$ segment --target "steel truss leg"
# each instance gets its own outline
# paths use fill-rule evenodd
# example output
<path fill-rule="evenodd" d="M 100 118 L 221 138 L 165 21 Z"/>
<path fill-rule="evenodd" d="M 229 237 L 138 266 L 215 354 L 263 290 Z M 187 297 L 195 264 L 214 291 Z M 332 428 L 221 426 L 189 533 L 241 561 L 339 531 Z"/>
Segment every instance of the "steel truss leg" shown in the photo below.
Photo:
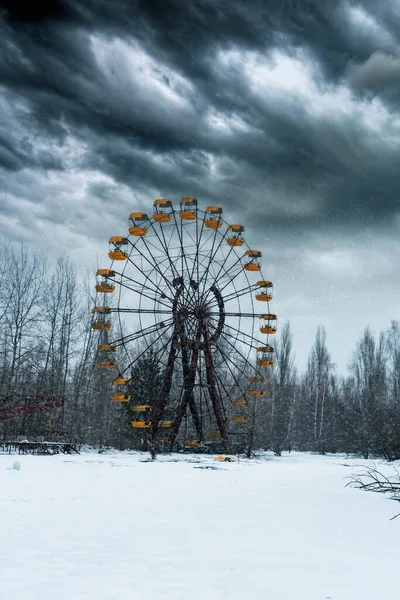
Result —
<path fill-rule="evenodd" d="M 193 392 L 197 368 L 198 358 L 202 327 L 201 323 L 200 323 L 197 330 L 195 342 L 193 350 L 189 369 L 184 374 L 184 394 L 176 414 L 173 428 L 171 432 L 170 443 L 171 450 L 172 450 L 184 415 L 187 409 L 188 403 L 190 406 L 191 398 L 194 405 Z"/>
<path fill-rule="evenodd" d="M 222 438 L 227 446 L 228 440 L 228 434 L 227 425 L 224 420 L 221 402 L 217 392 L 215 376 L 211 352 L 210 335 L 206 321 L 203 325 L 203 333 L 205 342 L 204 347 L 206 374 L 209 393 L 216 418 L 218 427 Z"/>

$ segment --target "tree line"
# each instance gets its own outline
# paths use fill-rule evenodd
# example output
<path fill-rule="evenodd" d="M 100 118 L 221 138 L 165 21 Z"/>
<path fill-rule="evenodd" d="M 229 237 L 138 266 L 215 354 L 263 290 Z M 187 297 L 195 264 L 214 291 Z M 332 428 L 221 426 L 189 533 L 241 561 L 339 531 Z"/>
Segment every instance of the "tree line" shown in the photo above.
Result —
<path fill-rule="evenodd" d="M 54 264 L 49 265 L 41 255 L 30 252 L 23 244 L 18 248 L 2 244 L 0 257 L 0 439 L 22 436 L 67 436 L 69 440 L 88 445 L 146 449 L 146 439 L 129 425 L 132 417 L 130 405 L 111 402 L 110 372 L 96 368 L 98 335 L 91 327 L 91 309 L 97 302 L 91 276 L 85 282 L 78 278 L 75 267 L 68 257 L 62 257 Z M 319 326 L 309 354 L 306 369 L 302 374 L 296 369 L 290 322 L 286 322 L 276 339 L 274 368 L 269 370 L 265 385 L 266 397 L 258 401 L 252 412 L 254 419 L 250 428 L 252 449 L 273 449 L 276 454 L 292 449 L 322 452 L 345 452 L 358 454 L 364 457 L 381 456 L 391 460 L 400 459 L 400 323 L 394 321 L 376 337 L 367 326 L 353 351 L 347 375 L 337 373 L 328 348 L 325 330 Z M 151 395 L 156 396 L 161 374 L 155 357 L 140 349 L 144 356 L 136 363 L 132 376 L 132 392 L 145 400 Z M 63 407 L 55 409 L 22 413 L 11 418 L 1 419 L 2 409 L 11 405 L 21 406 L 43 396 L 64 398 Z"/>

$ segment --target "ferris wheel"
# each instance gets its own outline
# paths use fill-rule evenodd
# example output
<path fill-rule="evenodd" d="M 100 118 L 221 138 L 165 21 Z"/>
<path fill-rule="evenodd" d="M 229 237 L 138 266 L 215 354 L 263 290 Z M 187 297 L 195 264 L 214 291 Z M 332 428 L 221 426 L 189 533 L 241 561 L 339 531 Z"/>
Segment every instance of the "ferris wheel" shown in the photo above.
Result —
<path fill-rule="evenodd" d="M 190 447 L 200 446 L 208 440 L 220 440 L 226 449 L 248 432 L 256 401 L 265 396 L 266 370 L 274 365 L 274 350 L 269 338 L 277 331 L 277 316 L 270 312 L 269 304 L 272 299 L 272 282 L 263 277 L 261 267 L 262 253 L 246 244 L 244 225 L 227 223 L 223 218 L 223 208 L 212 205 L 201 211 L 196 198 L 181 198 L 178 211 L 167 198 L 155 200 L 152 215 L 141 212 L 131 212 L 127 234 L 110 238 L 109 257 L 112 261 L 110 267 L 97 270 L 96 290 L 103 300 L 91 310 L 95 316 L 91 326 L 100 333 L 98 368 L 113 370 L 113 401 L 132 403 L 132 427 L 143 430 L 153 443 L 162 442 L 172 449 L 177 440 Z M 138 403 L 135 397 L 135 382 L 132 376 L 136 363 L 150 352 L 159 367 L 160 383 L 156 395 Z"/>

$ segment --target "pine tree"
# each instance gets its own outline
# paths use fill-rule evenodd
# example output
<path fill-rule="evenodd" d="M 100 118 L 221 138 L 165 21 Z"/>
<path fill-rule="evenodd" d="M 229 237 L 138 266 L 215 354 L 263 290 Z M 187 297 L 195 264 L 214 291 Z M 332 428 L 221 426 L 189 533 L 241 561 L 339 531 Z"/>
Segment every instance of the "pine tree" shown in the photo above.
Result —
<path fill-rule="evenodd" d="M 136 405 L 149 405 L 153 413 L 159 401 L 163 378 L 160 363 L 156 353 L 152 347 L 144 355 L 139 358 L 132 369 L 129 390 L 132 399 L 126 405 L 126 421 L 130 432 L 129 436 L 134 449 L 147 450 L 149 447 L 148 430 L 144 430 L 134 429 L 131 423 L 138 418 L 138 413 L 133 410 Z"/>

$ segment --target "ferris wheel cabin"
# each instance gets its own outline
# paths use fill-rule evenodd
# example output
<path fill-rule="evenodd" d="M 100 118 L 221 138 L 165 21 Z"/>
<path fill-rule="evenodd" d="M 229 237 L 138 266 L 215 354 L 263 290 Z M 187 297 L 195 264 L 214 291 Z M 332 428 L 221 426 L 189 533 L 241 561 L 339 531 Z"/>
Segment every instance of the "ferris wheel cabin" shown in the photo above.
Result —
<path fill-rule="evenodd" d="M 268 302 L 272 300 L 273 298 L 273 285 L 271 281 L 270 281 L 262 280 L 264 281 L 259 281 L 255 284 L 260 288 L 259 293 L 257 293 L 255 297 L 257 301 Z"/>
<path fill-rule="evenodd" d="M 229 246 L 241 246 L 245 243 L 242 235 L 245 229 L 243 225 L 237 224 L 230 224 L 227 229 L 227 235 L 226 240 Z"/>
<path fill-rule="evenodd" d="M 131 421 L 132 425 L 134 428 L 143 429 L 149 429 L 151 426 L 151 421 Z"/>
<path fill-rule="evenodd" d="M 96 284 L 95 288 L 98 293 L 112 293 L 115 289 L 115 285 L 110 284 L 105 282 L 100 282 L 102 283 Z"/>
<path fill-rule="evenodd" d="M 188 220 L 192 221 L 197 219 L 197 199 L 195 198 L 185 197 L 180 200 L 180 210 L 179 215 L 182 220 Z"/>
<path fill-rule="evenodd" d="M 130 381 L 130 379 L 122 377 L 118 377 L 112 380 L 112 385 L 116 386 L 120 386 L 128 384 Z"/>
<path fill-rule="evenodd" d="M 130 214 L 129 218 L 131 225 L 129 229 L 129 233 L 134 236 L 143 237 L 148 233 L 148 228 L 150 223 L 149 218 L 147 214 L 143 212 L 134 212 Z"/>
<path fill-rule="evenodd" d="M 248 382 L 251 383 L 261 383 L 265 381 L 265 378 L 261 376 L 252 376 L 248 377 Z"/>
<path fill-rule="evenodd" d="M 153 204 L 154 209 L 153 216 L 154 221 L 163 223 L 172 221 L 173 209 L 171 201 L 166 199 L 157 199 Z"/>
<path fill-rule="evenodd" d="M 121 248 L 128 245 L 128 239 L 122 236 L 114 236 L 109 239 L 110 249 L 108 255 L 111 260 L 126 260 L 128 257 L 128 253 Z"/>
<path fill-rule="evenodd" d="M 132 410 L 135 412 L 151 412 L 152 410 L 151 406 L 149 405 L 137 405 L 132 408 Z"/>
<path fill-rule="evenodd" d="M 264 321 L 263 322 L 260 328 L 260 332 L 266 334 L 275 334 L 277 330 L 277 316 L 273 314 L 265 314 L 260 316 L 260 320 Z"/>
<path fill-rule="evenodd" d="M 112 326 L 111 322 L 109 322 L 102 320 L 96 320 L 92 322 L 91 327 L 93 330 L 100 331 L 107 331 L 111 330 Z"/>
<path fill-rule="evenodd" d="M 212 229 L 219 229 L 222 225 L 221 216 L 223 212 L 222 208 L 218 206 L 208 206 L 205 211 L 206 215 L 204 223 L 207 228 Z"/>
<path fill-rule="evenodd" d="M 122 402 L 120 403 L 129 402 L 131 398 L 131 396 L 126 393 L 118 393 L 120 394 L 115 394 L 111 396 L 111 399 L 116 402 Z"/>
<path fill-rule="evenodd" d="M 101 361 L 96 363 L 98 368 L 111 369 L 115 368 L 117 366 L 117 362 L 115 361 L 105 360 L 107 361 Z"/>
<path fill-rule="evenodd" d="M 100 282 L 96 284 L 95 288 L 98 293 L 112 293 L 115 289 L 115 285 L 108 283 L 108 279 L 115 276 L 115 272 L 108 269 L 100 269 L 96 272 L 96 276 L 101 278 Z"/>
<path fill-rule="evenodd" d="M 116 346 L 113 344 L 101 344 L 99 345 L 98 346 L 98 351 L 103 352 L 116 352 Z"/>
<path fill-rule="evenodd" d="M 259 390 L 249 390 L 248 393 L 249 396 L 252 397 L 265 397 L 266 394 L 265 391 Z"/>
<path fill-rule="evenodd" d="M 269 346 L 258 347 L 257 352 L 259 357 L 257 360 L 257 366 L 262 367 L 274 367 L 274 348 L 268 345 Z"/>
<path fill-rule="evenodd" d="M 231 418 L 232 421 L 238 423 L 247 423 L 250 419 L 251 418 L 247 415 L 233 415 Z"/>
<path fill-rule="evenodd" d="M 233 407 L 244 408 L 248 406 L 248 404 L 247 400 L 236 400 L 232 402 L 232 405 Z"/>
<path fill-rule="evenodd" d="M 108 269 L 98 269 L 96 273 L 96 276 L 99 276 L 104 278 L 105 279 L 112 278 L 116 276 L 116 272 L 114 270 Z"/>
<path fill-rule="evenodd" d="M 106 306 L 97 306 L 93 307 L 91 312 L 94 313 L 106 314 L 110 314 L 111 312 L 111 311 L 110 307 Z"/>
<path fill-rule="evenodd" d="M 262 255 L 261 251 L 257 250 L 247 250 L 245 253 L 245 262 L 244 267 L 246 271 L 261 271 L 261 259 Z"/>

